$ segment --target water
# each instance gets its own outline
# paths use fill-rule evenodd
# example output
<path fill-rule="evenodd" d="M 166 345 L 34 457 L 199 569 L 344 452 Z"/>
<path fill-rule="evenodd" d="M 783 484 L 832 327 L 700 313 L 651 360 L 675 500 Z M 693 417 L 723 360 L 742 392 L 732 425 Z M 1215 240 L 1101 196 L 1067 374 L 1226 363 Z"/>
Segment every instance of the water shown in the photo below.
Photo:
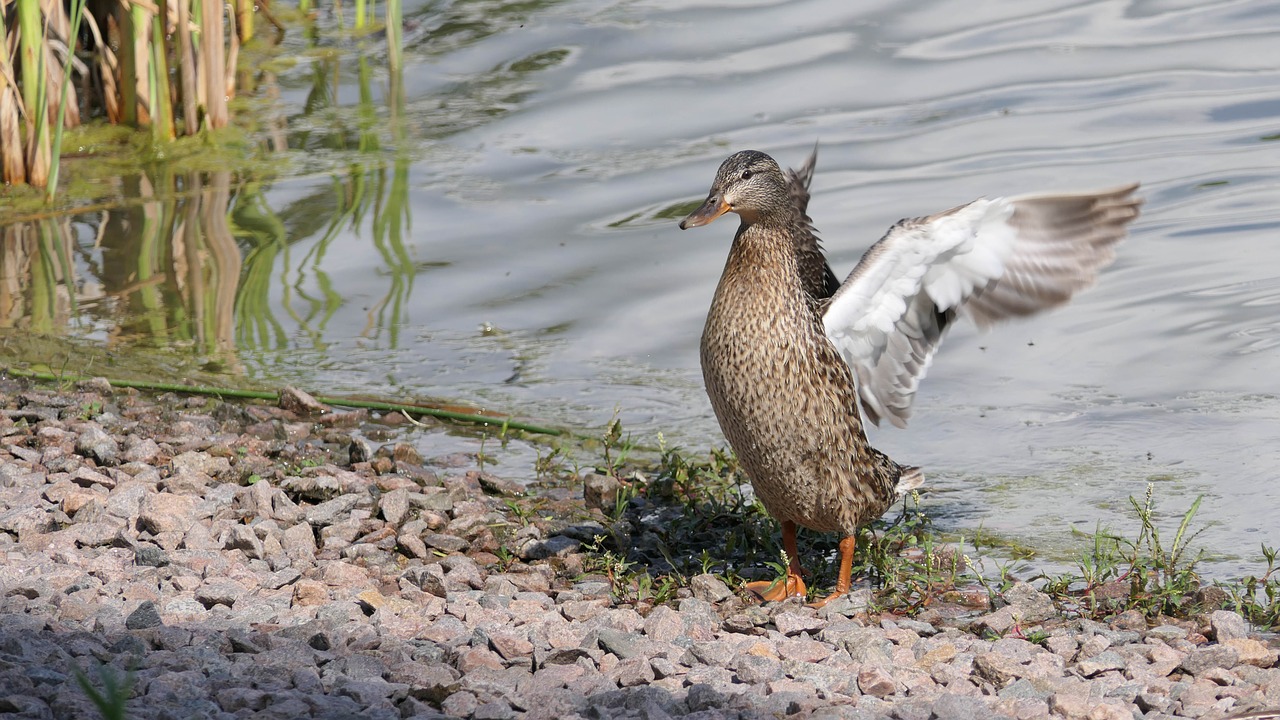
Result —
<path fill-rule="evenodd" d="M 1033 545 L 1059 561 L 1075 530 L 1135 530 L 1128 502 L 1152 481 L 1169 526 L 1197 495 L 1206 495 L 1198 520 L 1217 575 L 1257 571 L 1258 543 L 1280 544 L 1280 242 L 1280 6 L 1265 2 L 1035 2 L 978 6 L 956 2 L 458 2 L 411 7 L 406 94 L 410 159 L 376 168 L 356 148 L 362 136 L 385 139 L 385 108 L 371 121 L 359 111 L 354 54 L 303 61 L 277 78 L 294 176 L 257 187 L 210 179 L 206 186 L 231 198 L 231 231 L 207 227 L 197 240 L 140 242 L 138 204 L 77 216 L 52 246 L 9 245 L 7 325 L 86 339 L 109 353 L 151 348 L 179 375 L 197 366 L 268 387 L 283 381 L 339 392 L 441 397 L 554 423 L 599 427 L 616 413 L 637 439 L 665 438 L 699 452 L 723 442 L 700 385 L 697 338 L 734 229 L 732 220 L 681 233 L 674 222 L 704 196 L 719 161 L 735 149 L 758 148 L 793 166 L 821 142 L 811 210 L 840 276 L 891 223 L 987 195 L 1144 183 L 1145 213 L 1098 286 L 1061 311 L 982 334 L 961 326 L 948 338 L 919 394 L 909 430 L 874 430 L 872 441 L 899 460 L 926 467 L 936 524 L 960 532 L 984 531 Z M 184 205 L 155 202 L 161 216 L 181 219 Z M 125 194 L 165 197 L 165 191 L 134 187 Z M 529 465 L 511 460 L 499 468 L 518 475 Z"/>

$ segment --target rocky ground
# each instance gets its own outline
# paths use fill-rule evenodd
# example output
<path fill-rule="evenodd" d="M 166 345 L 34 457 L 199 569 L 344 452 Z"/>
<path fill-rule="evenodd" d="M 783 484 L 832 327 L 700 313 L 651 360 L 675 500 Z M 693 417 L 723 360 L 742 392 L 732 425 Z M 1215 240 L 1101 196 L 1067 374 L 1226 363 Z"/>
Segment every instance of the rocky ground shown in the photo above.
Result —
<path fill-rule="evenodd" d="M 98 713 L 74 675 L 80 671 L 97 689 L 134 668 L 128 718 L 773 718 L 778 717 L 938 719 L 997 718 L 1221 718 L 1244 710 L 1280 706 L 1280 673 L 1275 640 L 1255 637 L 1239 616 L 1225 611 L 1150 627 L 1138 613 L 1121 614 L 1108 624 L 1062 618 L 1046 596 L 1023 584 L 1004 594 L 1004 606 L 977 617 L 871 617 L 858 594 L 817 611 L 792 602 L 759 607 L 742 600 L 713 575 L 697 576 L 666 605 L 629 605 L 612 598 L 610 578 L 586 572 L 594 566 L 582 545 L 600 525 L 556 520 L 556 516 L 589 517 L 577 490 L 550 489 L 538 523 L 521 510 L 521 485 L 484 474 L 475 453 L 423 459 L 407 440 L 426 432 L 361 412 L 320 412 L 302 395 L 289 395 L 280 408 L 116 390 L 99 380 L 60 390 L 0 379 L 0 716 L 90 718 Z"/>

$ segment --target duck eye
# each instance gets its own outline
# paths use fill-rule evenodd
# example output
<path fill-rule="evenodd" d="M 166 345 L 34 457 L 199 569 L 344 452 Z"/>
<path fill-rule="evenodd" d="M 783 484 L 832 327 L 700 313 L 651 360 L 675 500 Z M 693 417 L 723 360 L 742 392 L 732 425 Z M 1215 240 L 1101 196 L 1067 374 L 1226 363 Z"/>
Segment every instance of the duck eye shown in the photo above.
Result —
<path fill-rule="evenodd" d="M 744 170 L 741 176 L 741 179 L 746 180 L 751 178 L 754 173 L 750 170 Z"/>

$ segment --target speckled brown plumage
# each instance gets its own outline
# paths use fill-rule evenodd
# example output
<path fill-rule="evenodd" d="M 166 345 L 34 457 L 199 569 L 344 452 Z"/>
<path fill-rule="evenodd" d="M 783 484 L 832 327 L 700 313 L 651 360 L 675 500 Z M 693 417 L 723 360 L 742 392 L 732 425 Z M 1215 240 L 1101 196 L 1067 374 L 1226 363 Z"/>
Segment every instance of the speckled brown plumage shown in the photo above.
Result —
<path fill-rule="evenodd" d="M 827 339 L 815 309 L 816 301 L 805 290 L 790 229 L 795 214 L 789 203 L 782 203 L 762 210 L 754 223 L 743 223 L 736 236 L 708 314 L 701 344 L 701 360 L 706 388 L 720 425 L 763 503 L 775 518 L 816 530 L 853 535 L 859 526 L 881 515 L 893 501 L 902 468 L 868 447 L 858 412 L 858 400 L 850 370 Z"/>
<path fill-rule="evenodd" d="M 856 529 L 882 515 L 897 498 L 923 481 L 920 469 L 899 465 L 868 444 L 859 412 L 860 399 L 870 419 L 886 414 L 897 424 L 905 423 L 911 399 L 948 324 L 961 312 L 983 324 L 1052 307 L 1093 282 L 1137 212 L 1136 184 L 1101 193 L 981 200 L 932 216 L 899 223 L 870 250 L 843 286 L 834 280 L 806 211 L 815 155 L 798 171 L 784 172 L 771 157 L 755 151 L 741 151 L 722 163 L 705 203 L 680 223 L 681 228 L 703 225 L 730 211 L 742 218 L 710 308 L 701 342 L 701 361 L 706 388 L 721 427 L 766 509 L 782 523 L 784 546 L 792 558 L 782 586 L 748 585 L 769 600 L 805 593 L 795 542 L 796 526 L 841 534 L 841 566 L 834 597 L 847 592 Z M 871 383 L 861 394 L 855 376 Z"/>

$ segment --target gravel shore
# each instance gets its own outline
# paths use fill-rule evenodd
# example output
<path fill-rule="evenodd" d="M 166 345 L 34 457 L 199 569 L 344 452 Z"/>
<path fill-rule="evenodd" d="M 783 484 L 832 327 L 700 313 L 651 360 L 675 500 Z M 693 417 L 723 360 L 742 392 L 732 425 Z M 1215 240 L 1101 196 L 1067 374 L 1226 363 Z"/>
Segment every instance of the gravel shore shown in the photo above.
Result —
<path fill-rule="evenodd" d="M 1060 617 L 1047 595 L 1018 584 L 988 613 L 964 619 L 868 617 L 865 592 L 817 611 L 794 602 L 753 606 L 712 575 L 698 576 L 667 605 L 624 605 L 612 598 L 608 578 L 583 572 L 592 523 L 530 522 L 518 512 L 523 485 L 485 474 L 474 453 L 422 458 L 409 439 L 444 429 L 409 429 L 365 412 L 325 412 L 302 394 L 289 393 L 279 407 L 120 391 L 97 379 L 63 390 L 0 379 L 0 717 L 91 718 L 99 714 L 74 678 L 77 670 L 101 688 L 106 668 L 135 671 L 129 718 L 895 718 L 899 720 L 1221 718 L 1246 710 L 1280 706 L 1277 642 L 1253 634 L 1239 615 L 1224 611 L 1152 627 L 1135 611 L 1103 623 Z M 549 491 L 550 515 L 587 516 L 580 491 Z"/>

